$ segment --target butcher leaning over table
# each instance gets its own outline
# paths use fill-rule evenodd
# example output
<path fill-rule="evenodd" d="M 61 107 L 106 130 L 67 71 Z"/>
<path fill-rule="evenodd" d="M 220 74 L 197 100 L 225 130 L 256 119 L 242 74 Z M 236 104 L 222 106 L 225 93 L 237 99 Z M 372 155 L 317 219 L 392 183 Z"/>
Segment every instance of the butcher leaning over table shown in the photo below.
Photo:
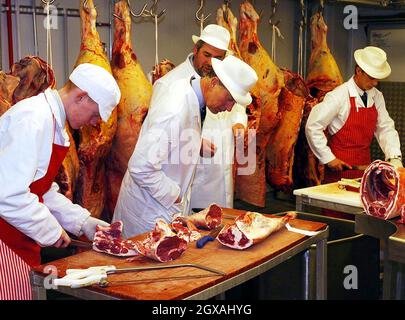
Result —
<path fill-rule="evenodd" d="M 378 80 L 386 78 L 390 75 L 391 69 L 387 61 L 386 53 L 380 48 L 369 46 L 363 49 L 359 49 L 354 52 L 354 58 L 356 62 L 354 77 L 327 94 L 322 102 L 315 106 L 311 112 L 306 125 L 306 135 L 310 146 L 315 155 L 319 158 L 320 162 L 326 165 L 324 183 L 330 183 L 338 181 L 342 178 L 352 179 L 361 177 L 364 171 L 354 170 L 352 166 L 366 166 L 371 163 L 370 146 L 374 135 L 385 155 L 386 160 L 396 167 L 402 167 L 399 135 L 394 126 L 394 122 L 390 117 L 386 109 L 383 95 L 377 88 Z M 328 129 L 329 139 L 325 136 L 324 130 Z"/>
<path fill-rule="evenodd" d="M 40 264 L 40 247 L 51 246 L 62 248 L 69 246 L 70 238 L 66 231 L 78 236 L 84 235 L 92 241 L 97 224 L 108 226 L 106 222 L 90 217 L 89 211 L 75 204 L 58 192 L 59 187 L 53 181 L 69 148 L 69 140 L 65 127 L 67 122 L 74 130 L 86 125 L 95 125 L 99 120 L 108 121 L 112 111 L 120 99 L 120 91 L 113 77 L 101 67 L 87 63 L 76 66 L 64 87 L 59 90 L 48 89 L 43 93 L 21 101 L 8 110 L 0 119 L 0 292 L 0 300 L 32 299 L 29 277 L 29 271 L 32 267 Z"/>
<path fill-rule="evenodd" d="M 233 138 L 238 129 L 244 129 L 247 124 L 246 107 L 236 103 L 231 112 L 212 113 L 203 106 L 201 120 L 203 125 L 202 134 L 202 145 L 200 162 L 197 166 L 191 192 L 191 208 L 205 208 L 214 202 L 223 207 L 233 207 L 234 184 L 232 170 L 232 163 L 234 152 L 234 143 Z M 215 24 L 209 24 L 203 30 L 200 36 L 193 35 L 192 39 L 195 44 L 193 52 L 188 55 L 185 61 L 156 82 L 153 87 L 153 95 L 155 96 L 167 93 L 169 85 L 174 81 L 181 78 L 194 76 L 198 79 L 213 72 L 211 62 L 212 58 L 223 60 L 228 52 L 230 38 L 229 31 L 223 27 Z M 203 159 L 208 157 L 212 156 L 211 160 Z M 216 150 L 223 151 L 216 154 Z"/>
<path fill-rule="evenodd" d="M 239 59 L 233 56 L 229 56 L 222 60 L 211 58 L 212 65 L 215 75 L 208 75 L 201 78 L 190 76 L 171 82 L 165 94 L 153 95 L 149 111 L 142 126 L 139 138 L 128 164 L 128 168 L 123 180 L 114 214 L 113 221 L 122 220 L 124 224 L 123 229 L 123 237 L 128 238 L 153 229 L 157 218 L 161 218 L 169 222 L 178 214 L 185 215 L 189 214 L 190 187 L 193 180 L 194 171 L 199 158 L 201 142 L 201 109 L 205 106 L 215 114 L 226 110 L 231 111 L 236 101 L 242 105 L 247 105 L 251 103 L 250 89 L 257 81 L 257 75 L 251 67 Z"/>

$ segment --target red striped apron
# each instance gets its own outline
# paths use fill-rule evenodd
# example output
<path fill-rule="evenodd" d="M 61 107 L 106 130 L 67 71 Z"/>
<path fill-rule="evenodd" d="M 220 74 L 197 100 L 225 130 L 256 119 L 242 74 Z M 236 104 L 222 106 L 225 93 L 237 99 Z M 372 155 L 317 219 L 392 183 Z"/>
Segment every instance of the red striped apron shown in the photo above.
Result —
<path fill-rule="evenodd" d="M 350 101 L 350 112 L 347 121 L 340 130 L 330 138 L 329 145 L 334 155 L 339 159 L 346 162 L 351 165 L 368 165 L 371 163 L 370 146 L 376 129 L 378 114 L 375 104 L 369 108 L 356 108 L 356 101 L 355 97 L 349 97 Z M 325 177 L 323 183 L 329 183 L 336 182 L 343 178 L 353 179 L 362 177 L 364 171 L 356 170 L 332 171 L 325 165 Z M 342 214 L 332 214 L 334 211 L 327 211 L 329 216 L 334 216 L 340 218 L 352 218 L 352 215 Z"/>
<path fill-rule="evenodd" d="M 29 272 L 32 266 L 40 265 L 40 246 L 33 240 L 8 223 L 3 219 L 0 218 L 0 300 L 32 300 L 32 292 L 29 277 Z M 30 191 L 38 196 L 40 202 L 43 203 L 43 196 L 50 188 L 68 151 L 69 147 L 61 146 L 53 143 L 49 166 L 45 176 L 30 185 Z M 54 122 L 54 136 L 55 134 L 55 118 L 53 118 Z"/>

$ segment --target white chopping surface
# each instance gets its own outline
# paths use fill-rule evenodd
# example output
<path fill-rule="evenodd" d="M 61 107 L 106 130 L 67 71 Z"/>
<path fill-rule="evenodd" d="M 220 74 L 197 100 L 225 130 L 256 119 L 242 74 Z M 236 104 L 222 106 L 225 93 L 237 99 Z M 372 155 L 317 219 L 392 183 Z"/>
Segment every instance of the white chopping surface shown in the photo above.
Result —
<path fill-rule="evenodd" d="M 348 191 L 339 188 L 337 183 L 329 183 L 331 184 L 326 184 L 307 188 L 297 189 L 293 191 L 293 194 L 297 196 L 307 196 L 312 199 L 322 200 L 325 201 L 352 206 L 356 207 L 363 208 L 360 198 L 360 194 L 356 192 Z"/>

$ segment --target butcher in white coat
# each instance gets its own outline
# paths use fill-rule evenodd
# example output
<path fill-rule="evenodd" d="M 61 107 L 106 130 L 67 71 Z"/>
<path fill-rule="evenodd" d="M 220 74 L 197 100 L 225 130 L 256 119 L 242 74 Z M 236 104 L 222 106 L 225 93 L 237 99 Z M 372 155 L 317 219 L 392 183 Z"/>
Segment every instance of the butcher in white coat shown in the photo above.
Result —
<path fill-rule="evenodd" d="M 191 191 L 191 208 L 204 208 L 213 202 L 224 207 L 233 207 L 233 201 L 234 187 L 232 169 L 234 150 L 234 130 L 246 128 L 247 124 L 246 106 L 236 104 L 231 112 L 222 112 L 215 115 L 208 110 L 202 117 L 202 148 Z M 154 83 L 153 92 L 154 96 L 167 93 L 168 87 L 174 80 L 194 76 L 198 78 L 212 73 L 211 58 L 223 59 L 229 51 L 230 34 L 224 27 L 215 24 L 211 24 L 206 26 L 199 37 L 194 35 L 192 39 L 195 44 L 193 53 L 189 54 L 184 62 Z M 221 151 L 216 153 L 217 149 Z"/>
<path fill-rule="evenodd" d="M 123 229 L 123 235 L 127 238 L 152 230 L 157 218 L 162 218 L 170 223 L 175 215 L 189 215 L 190 194 L 195 168 L 199 158 L 201 143 L 201 108 L 206 105 L 214 115 L 220 111 L 231 110 L 236 101 L 244 105 L 249 104 L 251 100 L 249 90 L 257 82 L 257 76 L 254 70 L 241 60 L 232 56 L 227 56 L 223 61 L 213 58 L 212 65 L 215 75 L 198 78 L 191 76 L 177 80 L 169 84 L 165 94 L 153 94 L 148 114 L 142 126 L 141 132 L 133 153 L 129 161 L 128 168 L 123 180 L 114 214 L 113 221 L 122 220 L 124 224 Z"/>
<path fill-rule="evenodd" d="M 74 130 L 86 125 L 95 124 L 101 119 L 107 121 L 114 107 L 119 103 L 120 91 L 113 77 L 101 67 L 90 64 L 81 64 L 70 74 L 70 81 L 60 90 L 47 89 L 44 93 L 21 101 L 9 109 L 0 119 L 0 296 L 0 300 L 30 299 L 32 294 L 29 277 L 30 268 L 40 264 L 40 246 L 67 247 L 71 241 L 66 231 L 78 236 L 84 235 L 92 241 L 97 224 L 108 226 L 106 222 L 90 217 L 89 211 L 75 204 L 58 192 L 59 188 L 53 181 L 69 148 L 69 138 L 65 129 L 67 121 Z"/>

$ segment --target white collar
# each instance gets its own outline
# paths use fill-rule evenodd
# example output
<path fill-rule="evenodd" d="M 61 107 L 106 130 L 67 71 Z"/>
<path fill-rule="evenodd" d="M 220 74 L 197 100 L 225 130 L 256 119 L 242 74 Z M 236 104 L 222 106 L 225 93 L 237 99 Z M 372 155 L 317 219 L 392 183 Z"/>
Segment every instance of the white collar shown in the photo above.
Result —
<path fill-rule="evenodd" d="M 193 76 L 190 81 L 192 87 L 198 99 L 200 109 L 204 107 L 205 106 L 205 102 L 204 97 L 202 93 L 201 84 L 201 78 L 197 75 L 198 76 Z"/>
<path fill-rule="evenodd" d="M 64 128 L 66 124 L 66 115 L 63 103 L 59 95 L 57 90 L 48 88 L 49 89 L 46 89 L 44 93 L 51 108 L 54 116 L 57 123 L 60 128 Z"/>

